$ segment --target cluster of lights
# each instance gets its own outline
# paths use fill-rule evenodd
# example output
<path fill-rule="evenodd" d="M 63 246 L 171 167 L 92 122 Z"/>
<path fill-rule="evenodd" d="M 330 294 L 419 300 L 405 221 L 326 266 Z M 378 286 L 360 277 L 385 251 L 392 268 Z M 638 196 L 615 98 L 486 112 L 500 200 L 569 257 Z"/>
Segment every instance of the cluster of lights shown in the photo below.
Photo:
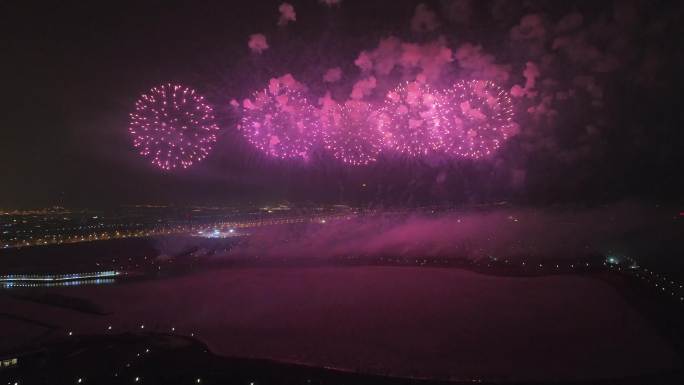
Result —
<path fill-rule="evenodd" d="M 75 286 L 93 284 L 104 284 L 116 282 L 114 278 L 122 274 L 118 271 L 102 271 L 102 272 L 50 275 L 49 274 L 43 275 L 34 274 L 30 275 L 21 274 L 15 275 L 6 275 L 0 276 L 0 283 L 2 287 L 7 289 L 16 288 L 52 287 Z"/>
<path fill-rule="evenodd" d="M 155 165 L 164 170 L 170 170 L 178 168 L 186 168 L 206 158 L 217 139 L 218 127 L 215 123 L 212 107 L 205 102 L 203 97 L 199 95 L 192 89 L 176 84 L 168 83 L 151 89 L 147 94 L 143 94 L 135 104 L 135 111 L 130 114 L 129 131 L 133 138 L 133 144 L 142 156 L 148 159 Z"/>
<path fill-rule="evenodd" d="M 47 236 L 35 239 L 34 238 L 24 239 L 1 245 L 3 249 L 62 244 L 68 244 L 106 240 L 174 235 L 188 235 L 210 237 L 230 237 L 243 235 L 235 230 L 264 226 L 300 223 L 326 218 L 335 219 L 346 215 L 344 214 L 326 214 L 328 215 L 304 216 L 295 216 L 264 218 L 254 220 L 223 222 L 219 222 L 208 224 L 199 224 L 193 225 L 160 227 L 144 230 L 106 232 L 83 235 L 77 235 L 65 237 L 61 236 Z M 215 230 L 220 231 L 214 235 Z M 269 213 L 274 212 L 269 209 Z"/>
<path fill-rule="evenodd" d="M 27 288 L 50 287 L 66 287 L 71 286 L 94 285 L 99 285 L 115 283 L 116 281 L 115 279 L 109 278 L 102 279 L 98 278 L 99 279 L 91 279 L 74 281 L 54 282 L 26 283 L 21 283 L 11 282 L 2 284 L 4 288 L 8 289 L 15 288 Z"/>
<path fill-rule="evenodd" d="M 240 236 L 245 234 L 236 233 L 235 229 L 231 228 L 226 231 L 223 231 L 217 228 L 216 228 L 211 231 L 200 230 L 195 234 L 192 235 L 194 236 L 206 238 L 224 238 Z"/>
<path fill-rule="evenodd" d="M 654 285 L 655 290 L 664 294 L 668 294 L 673 297 L 677 297 L 681 303 L 684 303 L 684 283 L 676 282 L 672 279 L 668 279 L 666 276 L 644 269 L 635 273 L 636 278 L 640 279 L 646 282 Z"/>
<path fill-rule="evenodd" d="M 679 302 L 684 303 L 684 284 L 648 269 L 640 267 L 635 258 L 624 256 L 608 255 L 603 263 L 609 270 L 631 275 L 649 284 L 653 284 L 653 288 L 658 292 L 679 299 Z"/>

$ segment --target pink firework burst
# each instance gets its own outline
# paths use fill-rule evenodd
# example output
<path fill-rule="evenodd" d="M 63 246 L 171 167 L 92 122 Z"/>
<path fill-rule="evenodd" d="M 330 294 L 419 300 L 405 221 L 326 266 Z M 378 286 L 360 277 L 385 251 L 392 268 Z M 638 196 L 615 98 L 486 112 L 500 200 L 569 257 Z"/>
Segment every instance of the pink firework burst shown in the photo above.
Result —
<path fill-rule="evenodd" d="M 243 106 L 243 116 L 238 128 L 249 142 L 267 155 L 283 159 L 307 158 L 313 144 L 320 134 L 320 123 L 316 110 L 300 92 L 285 85 L 272 82 L 270 86 L 263 90 L 254 93 L 252 98 L 244 101 Z"/>
<path fill-rule="evenodd" d="M 413 156 L 425 155 L 432 151 L 438 151 L 444 149 L 444 137 L 447 132 L 442 125 L 442 120 L 440 119 L 441 99 L 428 85 L 416 82 L 407 82 L 388 92 L 384 103 L 378 112 L 378 126 L 383 136 L 386 146 L 398 152 Z"/>
<path fill-rule="evenodd" d="M 508 133 L 513 125 L 514 114 L 511 99 L 503 89 L 491 81 L 477 80 L 458 81 L 450 88 L 443 92 L 443 108 L 442 112 L 443 124 L 448 130 L 448 135 L 445 151 L 456 156 L 471 158 L 480 158 L 493 154 L 503 143 L 508 137 Z"/>
<path fill-rule="evenodd" d="M 130 114 L 129 131 L 133 138 L 133 144 L 142 156 L 148 159 L 156 166 L 165 170 L 170 170 L 178 168 L 186 168 L 204 159 L 210 152 L 217 139 L 218 126 L 214 122 L 213 110 L 195 90 L 180 85 L 167 83 L 153 88 L 147 93 L 142 95 L 135 103 L 135 111 Z"/>
<path fill-rule="evenodd" d="M 337 159 L 347 164 L 356 166 L 361 165 L 366 165 L 375 161 L 382 148 L 382 136 L 377 128 L 376 113 L 368 103 L 351 100 L 343 104 L 335 104 L 325 108 L 322 114 L 322 119 L 324 128 L 323 141 L 325 148 Z"/>

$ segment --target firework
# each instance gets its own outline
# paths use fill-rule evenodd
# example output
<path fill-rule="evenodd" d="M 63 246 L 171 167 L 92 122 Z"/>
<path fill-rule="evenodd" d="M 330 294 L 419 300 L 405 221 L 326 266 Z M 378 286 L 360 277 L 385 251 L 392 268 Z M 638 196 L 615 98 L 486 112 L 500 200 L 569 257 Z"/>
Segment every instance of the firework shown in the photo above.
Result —
<path fill-rule="evenodd" d="M 246 100 L 243 104 L 243 116 L 238 128 L 249 142 L 267 155 L 283 159 L 302 158 L 307 158 L 310 150 L 320 134 L 320 122 L 315 109 L 300 92 L 282 84 L 274 83 L 265 89 L 254 93 L 252 98 Z"/>
<path fill-rule="evenodd" d="M 382 136 L 377 128 L 376 114 L 369 104 L 361 101 L 349 101 L 344 104 L 335 104 L 325 108 L 322 114 L 322 119 L 324 128 L 323 141 L 325 148 L 337 159 L 347 164 L 354 165 L 365 165 L 376 161 L 382 146 Z"/>
<path fill-rule="evenodd" d="M 148 159 L 159 168 L 166 170 L 189 167 L 193 164 L 202 160 L 208 155 L 217 139 L 218 126 L 214 122 L 213 108 L 204 102 L 204 98 L 191 89 L 180 85 L 167 83 L 153 88 L 146 94 L 141 95 L 135 104 L 135 111 L 130 114 L 129 131 L 133 138 L 133 144 L 142 156 Z"/>
<path fill-rule="evenodd" d="M 427 85 L 416 82 L 410 82 L 399 85 L 388 93 L 384 103 L 379 110 L 378 117 L 378 127 L 382 134 L 386 146 L 395 151 L 412 156 L 425 155 L 432 151 L 442 150 L 444 146 L 444 136 L 447 132 L 443 129 L 440 117 L 441 100 L 435 92 Z"/>
<path fill-rule="evenodd" d="M 446 152 L 457 156 L 471 158 L 479 158 L 487 156 L 496 151 L 507 138 L 509 129 L 513 124 L 513 108 L 510 98 L 504 90 L 491 81 L 474 80 L 459 81 L 443 93 L 442 112 L 443 125 L 448 131 L 445 149 Z"/>

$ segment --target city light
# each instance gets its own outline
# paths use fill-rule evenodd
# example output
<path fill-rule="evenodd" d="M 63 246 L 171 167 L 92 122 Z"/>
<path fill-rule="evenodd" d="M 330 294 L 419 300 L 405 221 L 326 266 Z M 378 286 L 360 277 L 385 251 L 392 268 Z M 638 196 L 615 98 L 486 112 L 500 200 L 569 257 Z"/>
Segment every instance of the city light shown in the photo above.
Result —
<path fill-rule="evenodd" d="M 117 271 L 101 271 L 103 272 L 85 273 L 64 274 L 58 275 L 43 275 L 35 274 L 31 275 L 23 274 L 13 274 L 0 276 L 0 282 L 60 282 L 65 281 L 86 280 L 96 278 L 118 277 L 121 273 Z"/>

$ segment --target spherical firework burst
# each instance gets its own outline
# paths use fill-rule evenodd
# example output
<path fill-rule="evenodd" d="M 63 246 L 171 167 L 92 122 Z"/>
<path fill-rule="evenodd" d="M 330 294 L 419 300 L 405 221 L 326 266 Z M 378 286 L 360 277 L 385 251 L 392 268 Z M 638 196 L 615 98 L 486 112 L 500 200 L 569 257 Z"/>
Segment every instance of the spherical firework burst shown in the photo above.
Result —
<path fill-rule="evenodd" d="M 487 156 L 496 151 L 508 137 L 508 133 L 513 124 L 513 107 L 509 96 L 503 89 L 491 81 L 474 80 L 456 82 L 452 87 L 443 92 L 443 104 L 442 117 L 448 132 L 445 151 L 454 155 L 470 158 L 479 158 Z"/>
<path fill-rule="evenodd" d="M 195 90 L 179 85 L 169 83 L 152 88 L 147 94 L 143 94 L 135 104 L 135 111 L 130 114 L 129 131 L 133 138 L 133 144 L 142 156 L 148 159 L 159 168 L 166 170 L 189 167 L 194 163 L 201 161 L 208 155 L 217 139 L 216 134 L 219 128 L 214 122 L 213 110 Z"/>
<path fill-rule="evenodd" d="M 442 126 L 442 122 L 440 118 L 441 100 L 438 96 L 428 85 L 415 82 L 408 82 L 400 85 L 388 93 L 384 103 L 378 112 L 378 127 L 382 134 L 386 146 L 401 153 L 413 156 L 425 155 L 432 151 L 444 149 L 444 135 L 447 133 Z"/>
<path fill-rule="evenodd" d="M 320 136 L 320 122 L 315 109 L 300 92 L 282 84 L 272 84 L 266 89 L 256 92 L 251 99 L 247 99 L 243 104 L 243 116 L 238 128 L 250 143 L 268 155 L 282 159 L 307 158 L 310 150 L 315 141 Z"/>
<path fill-rule="evenodd" d="M 334 104 L 325 108 L 322 113 L 322 119 L 324 128 L 323 137 L 324 147 L 337 159 L 345 163 L 356 166 L 369 164 L 375 161 L 382 148 L 382 136 L 377 128 L 376 114 L 369 104 L 361 101 L 349 101 L 344 104 Z"/>

